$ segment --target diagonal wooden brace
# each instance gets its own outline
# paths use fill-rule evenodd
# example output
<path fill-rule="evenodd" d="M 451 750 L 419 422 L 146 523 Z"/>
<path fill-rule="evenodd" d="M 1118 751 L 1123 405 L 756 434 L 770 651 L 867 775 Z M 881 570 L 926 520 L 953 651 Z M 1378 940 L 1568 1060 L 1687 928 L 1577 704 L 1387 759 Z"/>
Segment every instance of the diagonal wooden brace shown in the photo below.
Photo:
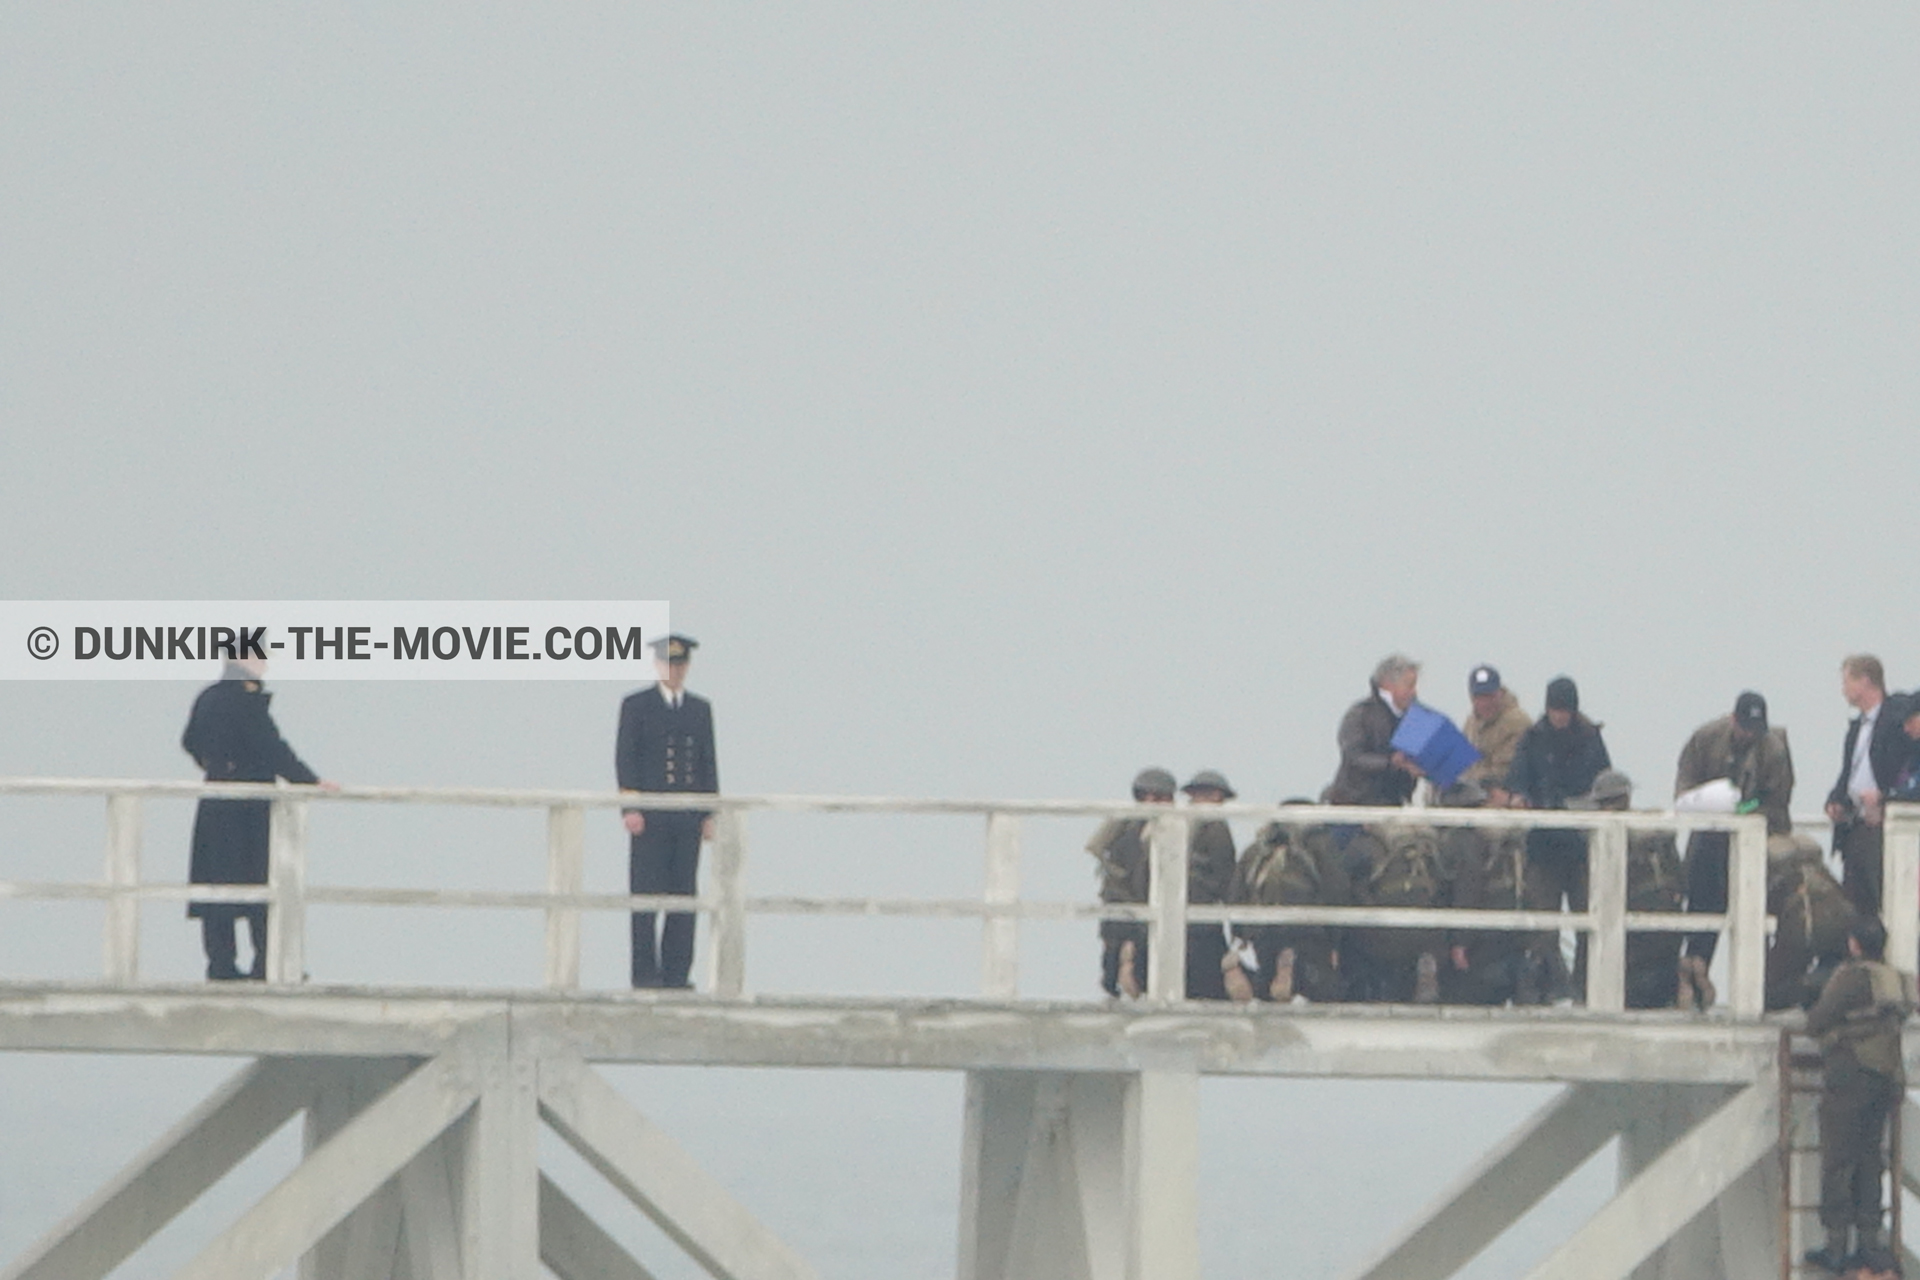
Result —
<path fill-rule="evenodd" d="M 456 1051 L 426 1062 L 316 1149 L 289 1175 L 175 1275 L 178 1280 L 257 1280 L 293 1262 L 377 1190 L 471 1107 L 479 1094 L 463 1055 Z"/>
<path fill-rule="evenodd" d="M 179 1123 L 127 1164 L 106 1186 L 6 1269 L 4 1280 L 101 1280 L 257 1147 L 309 1101 L 316 1079 L 301 1060 L 262 1058 L 240 1070 Z"/>
<path fill-rule="evenodd" d="M 1439 1280 L 1452 1275 L 1533 1207 L 1620 1131 L 1625 1119 L 1619 1089 L 1605 1085 L 1570 1086 L 1544 1105 L 1458 1178 L 1415 1224 L 1403 1231 L 1376 1259 L 1355 1273 L 1356 1280 Z"/>
<path fill-rule="evenodd" d="M 1743 1177 L 1760 1160 L 1778 1153 L 1780 1091 L 1777 1071 L 1769 1070 L 1755 1083 L 1743 1089 L 1661 1154 L 1528 1276 L 1526 1280 L 1618 1280 L 1625 1277 Z"/>
<path fill-rule="evenodd" d="M 681 1147 L 638 1112 L 605 1079 L 574 1054 L 555 1054 L 540 1061 L 540 1113 L 562 1138 L 622 1192 L 716 1280 L 816 1280 L 816 1273 L 746 1210 Z"/>
<path fill-rule="evenodd" d="M 654 1274 L 645 1268 L 547 1176 L 542 1175 L 539 1184 L 539 1226 L 541 1262 L 563 1280 L 655 1280 Z"/>

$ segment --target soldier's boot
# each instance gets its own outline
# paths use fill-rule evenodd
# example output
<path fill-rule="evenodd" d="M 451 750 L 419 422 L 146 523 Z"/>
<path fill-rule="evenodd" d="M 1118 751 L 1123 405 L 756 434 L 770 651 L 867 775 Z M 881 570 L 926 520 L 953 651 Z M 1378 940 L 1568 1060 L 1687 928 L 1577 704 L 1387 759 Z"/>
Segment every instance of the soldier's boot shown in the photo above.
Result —
<path fill-rule="evenodd" d="M 1849 1258 L 1849 1231 L 1844 1228 L 1827 1228 L 1827 1242 L 1820 1248 L 1807 1251 L 1803 1256 L 1806 1263 L 1837 1275 L 1846 1271 Z"/>
<path fill-rule="evenodd" d="M 1711 1008 L 1717 998 L 1717 991 L 1710 979 L 1706 960 L 1698 956 L 1690 956 L 1688 961 L 1700 1010 L 1704 1011 Z"/>
<path fill-rule="evenodd" d="M 1294 948 L 1283 948 L 1276 958 L 1274 975 L 1269 987 L 1269 996 L 1275 1003 L 1291 1003 L 1295 990 L 1295 970 L 1296 954 Z"/>
<path fill-rule="evenodd" d="M 1696 1009 L 1696 995 L 1692 979 L 1692 970 L 1687 958 L 1682 958 L 1677 965 L 1677 985 L 1675 1007 L 1680 1010 L 1690 1012 Z"/>
<path fill-rule="evenodd" d="M 1438 977 L 1438 962 L 1433 952 L 1422 952 L 1418 958 L 1416 965 L 1416 977 L 1413 1001 L 1419 1004 L 1438 1004 L 1440 996 Z"/>
<path fill-rule="evenodd" d="M 1254 993 L 1252 984 L 1245 969 L 1240 960 L 1240 954 L 1236 946 L 1230 949 L 1221 961 L 1224 988 L 1231 1001 L 1244 1004 L 1252 1001 Z"/>
<path fill-rule="evenodd" d="M 1119 955 L 1119 965 L 1118 984 L 1123 995 L 1129 998 L 1138 998 L 1141 994 L 1141 986 L 1136 968 L 1136 947 L 1133 940 L 1129 939 L 1122 942 Z"/>
<path fill-rule="evenodd" d="M 1868 1226 L 1857 1226 L 1854 1231 L 1854 1251 L 1847 1261 L 1849 1267 L 1859 1267 L 1861 1257 L 1870 1250 L 1883 1248 L 1885 1244 L 1882 1238 L 1879 1223 Z"/>

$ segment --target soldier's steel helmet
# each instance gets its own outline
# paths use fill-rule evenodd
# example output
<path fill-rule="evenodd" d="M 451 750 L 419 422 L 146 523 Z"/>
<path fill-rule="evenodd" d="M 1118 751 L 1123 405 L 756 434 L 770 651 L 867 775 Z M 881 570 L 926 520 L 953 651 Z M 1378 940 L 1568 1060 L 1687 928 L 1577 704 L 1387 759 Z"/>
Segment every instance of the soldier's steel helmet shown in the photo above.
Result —
<path fill-rule="evenodd" d="M 1164 768 L 1150 767 L 1140 771 L 1133 780 L 1132 790 L 1136 797 L 1148 795 L 1171 797 L 1176 792 L 1177 783 L 1173 774 Z"/>
<path fill-rule="evenodd" d="M 1569 799 L 1566 806 L 1571 809 L 1593 809 L 1601 807 L 1606 802 L 1630 798 L 1633 788 L 1630 778 L 1623 772 L 1612 768 L 1601 772 L 1596 778 L 1591 789 L 1586 795 Z"/>
<path fill-rule="evenodd" d="M 1223 774 L 1218 771 L 1209 769 L 1200 771 L 1180 789 L 1191 795 L 1195 790 L 1210 789 L 1220 791 L 1226 799 L 1233 799 L 1237 795 Z"/>

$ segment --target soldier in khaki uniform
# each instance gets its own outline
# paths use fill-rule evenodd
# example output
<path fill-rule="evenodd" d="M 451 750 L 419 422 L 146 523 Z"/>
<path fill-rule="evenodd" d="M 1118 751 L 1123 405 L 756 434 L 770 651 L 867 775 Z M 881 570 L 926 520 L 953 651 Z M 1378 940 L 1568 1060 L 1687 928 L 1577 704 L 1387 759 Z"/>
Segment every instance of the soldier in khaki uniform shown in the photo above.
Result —
<path fill-rule="evenodd" d="M 1847 935 L 1856 913 L 1841 887 L 1825 866 L 1819 845 L 1803 835 L 1770 836 L 1768 843 L 1767 911 L 1778 923 L 1768 949 L 1765 974 L 1765 1001 L 1768 1011 L 1812 1005 L 1829 976 L 1848 958 Z"/>
<path fill-rule="evenodd" d="M 1900 1031 L 1913 1006 L 1907 980 L 1883 959 L 1887 933 L 1876 917 L 1860 917 L 1849 930 L 1849 960 L 1834 975 L 1807 1017 L 1807 1031 L 1821 1040 L 1824 1075 L 1819 1121 L 1822 1142 L 1820 1219 L 1828 1237 L 1825 1246 L 1807 1253 L 1805 1261 L 1839 1274 L 1849 1263 L 1849 1230 L 1853 1233 L 1852 1245 L 1863 1252 L 1883 1245 L 1881 1187 L 1885 1167 L 1882 1148 L 1888 1121 L 1906 1090 Z"/>
<path fill-rule="evenodd" d="M 1504 687 L 1499 672 L 1491 666 L 1481 665 L 1470 672 L 1468 686 L 1472 710 L 1461 726 L 1466 739 L 1480 752 L 1480 759 L 1460 775 L 1460 780 L 1479 784 L 1488 790 L 1491 805 L 1505 808 L 1508 798 L 1503 786 L 1521 739 L 1533 724 L 1512 691 Z"/>
<path fill-rule="evenodd" d="M 1440 854 L 1449 905 L 1465 909 L 1496 911 L 1552 911 L 1558 906 L 1547 881 L 1531 874 L 1527 859 L 1525 832 L 1519 829 L 1451 827 L 1440 830 Z M 1446 1002 L 1488 1005 L 1542 1003 L 1549 947 L 1557 954 L 1557 937 L 1548 933 L 1484 929 L 1453 931 L 1448 938 L 1447 963 L 1442 966 L 1441 992 Z M 1461 780 L 1440 796 L 1445 807 L 1478 808 L 1488 804 L 1488 791 L 1478 783 Z"/>
<path fill-rule="evenodd" d="M 1226 904 L 1236 867 L 1236 846 L 1229 824 L 1223 820 L 1196 817 L 1190 832 L 1188 854 L 1188 901 L 1194 905 Z M 1225 969 L 1238 963 L 1229 953 L 1224 924 L 1198 923 L 1188 926 L 1185 985 L 1187 999 L 1228 999 Z M 1218 805 L 1234 798 L 1236 794 L 1221 773 L 1203 769 L 1181 788 L 1195 809 Z"/>
<path fill-rule="evenodd" d="M 1685 894 L 1684 864 L 1672 832 L 1639 830 L 1628 833 L 1627 908 L 1630 912 L 1679 913 Z M 1692 988 L 1679 981 L 1679 954 L 1683 935 L 1670 932 L 1635 931 L 1628 934 L 1625 951 L 1626 1004 L 1628 1008 L 1691 1007 Z M 1626 811 L 1631 807 L 1632 782 L 1622 771 L 1610 769 L 1600 773 L 1588 795 L 1569 800 L 1569 809 Z"/>
<path fill-rule="evenodd" d="M 1107 819 L 1085 846 L 1099 864 L 1101 902 L 1144 905 L 1148 898 L 1151 862 L 1144 818 Z M 1147 922 L 1136 920 L 1103 920 L 1098 928 L 1102 946 L 1101 987 L 1111 996 L 1140 994 L 1146 984 Z M 1141 769 L 1132 782 L 1132 799 L 1141 804 L 1173 804 L 1177 781 L 1169 771 L 1159 768 Z"/>
<path fill-rule="evenodd" d="M 1336 848 L 1343 833 L 1347 838 L 1339 857 L 1352 883 L 1356 905 L 1387 907 L 1429 907 L 1443 905 L 1445 883 L 1437 831 L 1427 825 L 1398 825 L 1334 830 Z M 1358 928 L 1347 933 L 1340 950 L 1348 999 L 1436 1004 L 1439 999 L 1439 957 L 1448 944 L 1442 929 Z"/>
<path fill-rule="evenodd" d="M 1262 906 L 1351 905 L 1351 884 L 1332 847 L 1325 828 L 1275 821 L 1265 824 L 1240 856 L 1228 897 L 1231 903 Z M 1284 1004 L 1297 993 L 1313 1001 L 1334 1001 L 1341 997 L 1333 930 L 1322 926 L 1236 925 L 1233 934 L 1253 950 L 1257 966 L 1251 994 Z M 1289 800 L 1287 805 L 1308 805 L 1308 800 Z"/>

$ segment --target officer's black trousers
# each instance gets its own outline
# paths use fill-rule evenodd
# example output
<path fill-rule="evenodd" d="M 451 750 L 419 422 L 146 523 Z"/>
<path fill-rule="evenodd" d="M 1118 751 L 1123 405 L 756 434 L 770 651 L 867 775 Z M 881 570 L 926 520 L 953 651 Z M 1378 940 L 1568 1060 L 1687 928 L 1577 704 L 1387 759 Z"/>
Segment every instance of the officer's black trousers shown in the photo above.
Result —
<path fill-rule="evenodd" d="M 1882 869 L 1883 828 L 1856 821 L 1847 824 L 1843 832 L 1837 834 L 1838 851 L 1842 862 L 1842 889 L 1848 899 L 1862 915 L 1875 916 L 1879 914 L 1882 895 Z"/>
<path fill-rule="evenodd" d="M 207 977 L 211 980 L 232 980 L 246 977 L 257 980 L 264 980 L 267 939 L 267 906 L 263 903 L 201 903 L 197 912 L 202 924 L 203 946 L 208 960 Z M 236 924 L 243 918 L 247 923 L 254 952 L 253 961 L 249 972 L 243 975 L 237 968 Z"/>
<path fill-rule="evenodd" d="M 1822 1176 L 1819 1220 L 1833 1234 L 1850 1227 L 1877 1232 L 1881 1224 L 1881 1191 L 1884 1162 L 1882 1145 L 1893 1110 L 1902 1095 L 1900 1084 L 1888 1077 L 1850 1065 L 1828 1067 L 1819 1108 Z"/>
<path fill-rule="evenodd" d="M 1687 889 L 1686 911 L 1690 913 L 1717 914 L 1726 912 L 1729 900 L 1729 865 L 1730 833 L 1699 831 L 1689 836 L 1686 854 Z M 1687 955 L 1696 956 L 1711 965 L 1717 946 L 1719 933 L 1704 931 L 1687 935 L 1685 950 Z"/>
<path fill-rule="evenodd" d="M 704 814 L 690 811 L 646 811 L 643 830 L 630 841 L 630 892 L 637 894 L 695 895 Z M 655 912 L 634 912 L 631 918 L 632 947 L 631 978 L 633 987 L 687 987 L 694 953 L 695 915 L 690 912 L 667 913 L 656 942 Z"/>

